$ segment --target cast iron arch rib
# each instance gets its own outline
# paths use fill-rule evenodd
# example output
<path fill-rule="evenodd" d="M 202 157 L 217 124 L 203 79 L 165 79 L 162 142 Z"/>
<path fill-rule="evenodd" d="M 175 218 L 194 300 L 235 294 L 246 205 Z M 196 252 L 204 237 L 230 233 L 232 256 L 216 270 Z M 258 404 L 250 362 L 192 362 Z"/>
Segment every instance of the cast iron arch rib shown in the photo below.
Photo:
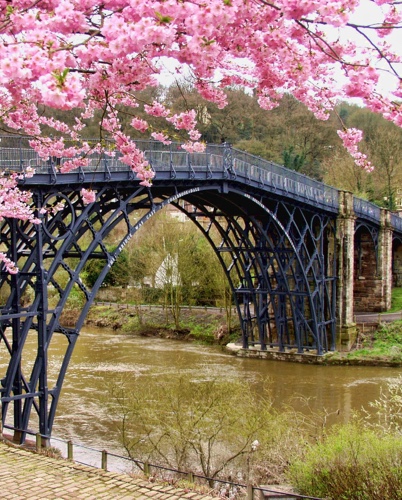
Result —
<path fill-rule="evenodd" d="M 335 311 L 333 306 L 335 273 L 330 267 L 325 245 L 326 233 L 334 234 L 336 208 L 333 196 L 328 203 L 324 189 L 303 189 L 299 181 L 294 181 L 295 199 L 283 197 L 289 183 L 283 173 L 260 172 L 255 180 L 245 162 L 246 157 L 224 146 L 224 154 L 219 157 L 219 146 L 207 154 L 206 168 L 194 161 L 189 172 L 173 162 L 175 153 L 170 149 L 160 154 L 152 149 L 153 166 L 160 170 L 151 189 L 140 186 L 129 171 L 108 169 L 108 182 L 101 172 L 55 175 L 53 185 L 48 184 L 49 175 L 41 171 L 23 186 L 32 190 L 34 204 L 42 221 L 40 225 L 14 220 L 2 221 L 1 242 L 7 249 L 7 256 L 19 264 L 19 274 L 11 276 L 3 270 L 0 283 L 8 298 L 2 307 L 0 331 L 3 353 L 11 359 L 1 385 L 3 424 L 13 429 L 15 436 L 21 443 L 35 425 L 44 438 L 50 437 L 64 378 L 78 337 L 88 311 L 105 276 L 130 239 L 147 221 L 168 204 L 175 204 L 197 225 L 212 246 L 224 269 L 232 291 L 242 327 L 242 346 L 291 350 L 301 353 L 312 349 L 321 354 L 334 346 Z M 56 337 L 64 341 L 64 351 L 55 381 L 48 381 L 49 348 Z M 94 258 L 104 262 L 103 269 L 91 290 L 81 280 L 84 266 Z M 67 304 L 77 293 L 85 303 L 77 320 L 70 323 L 62 316 Z M 25 363 L 24 352 L 28 338 L 37 337 L 38 351 L 33 366 Z M 85 206 L 80 193 L 83 181 L 97 193 L 95 202 Z M 309 206 L 306 200 L 310 191 L 319 193 L 320 210 Z M 111 249 L 107 244 L 108 237 L 119 224 L 120 240 Z M 186 208 L 177 202 L 185 199 L 193 208 Z M 132 216 L 134 211 L 141 211 L 141 217 L 134 221 Z M 209 222 L 201 225 L 200 216 Z"/>

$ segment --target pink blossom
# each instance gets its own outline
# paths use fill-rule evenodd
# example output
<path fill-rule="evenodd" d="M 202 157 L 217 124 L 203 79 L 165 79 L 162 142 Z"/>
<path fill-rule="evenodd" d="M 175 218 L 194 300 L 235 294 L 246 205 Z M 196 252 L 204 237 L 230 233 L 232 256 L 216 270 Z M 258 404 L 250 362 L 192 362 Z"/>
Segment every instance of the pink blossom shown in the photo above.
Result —
<path fill-rule="evenodd" d="M 89 162 L 90 161 L 86 158 L 79 158 L 81 157 L 69 160 L 64 160 L 60 168 L 60 172 L 63 173 L 67 173 L 80 167 L 84 167 L 88 166 Z"/>
<path fill-rule="evenodd" d="M 358 145 L 361 141 L 363 137 L 362 131 L 354 128 L 346 129 L 347 130 L 337 132 L 339 136 L 342 140 L 344 146 L 353 158 L 356 164 L 361 167 L 368 172 L 371 172 L 374 168 L 370 161 L 368 161 L 367 156 L 358 150 Z"/>
<path fill-rule="evenodd" d="M 151 135 L 151 137 L 158 141 L 162 142 L 163 144 L 167 145 L 171 144 L 171 142 L 166 135 L 160 132 L 153 132 Z"/>
<path fill-rule="evenodd" d="M 116 145 L 123 155 L 119 160 L 128 165 L 129 165 L 133 172 L 135 172 L 138 178 L 142 181 L 141 184 L 149 186 L 153 177 L 155 175 L 144 155 L 144 152 L 138 149 L 134 141 L 124 134 L 119 132 L 114 135 Z"/>
<path fill-rule="evenodd" d="M 181 147 L 189 153 L 197 153 L 204 152 L 205 150 L 205 145 L 204 143 L 196 142 L 192 142 L 190 143 L 186 143 L 181 146 Z"/>
<path fill-rule="evenodd" d="M 167 117 L 169 114 L 169 110 L 165 108 L 166 107 L 162 104 L 156 101 L 154 101 L 152 105 L 144 105 L 144 108 L 146 112 L 150 115 L 158 117 Z"/>
<path fill-rule="evenodd" d="M 92 190 L 90 189 L 88 190 L 84 188 L 82 188 L 81 193 L 83 200 L 84 204 L 87 205 L 94 202 L 96 198 L 96 193 Z"/>
<path fill-rule="evenodd" d="M 196 113 L 194 109 L 189 111 L 178 114 L 173 115 L 173 116 L 166 119 L 170 122 L 175 126 L 176 129 L 193 130 L 196 125 L 196 119 L 195 121 Z"/>
<path fill-rule="evenodd" d="M 144 120 L 138 118 L 134 118 L 131 122 L 131 125 L 136 129 L 142 132 L 145 132 L 148 128 L 148 123 Z"/>
<path fill-rule="evenodd" d="M 16 1 L 0 3 L 0 111 L 3 122 L 7 127 L 31 138 L 31 144 L 43 160 L 56 157 L 61 159 L 61 172 L 67 172 L 87 165 L 91 147 L 80 144 L 80 133 L 85 137 L 87 123 L 94 127 L 94 116 L 101 116 L 97 133 L 101 144 L 92 151 L 102 151 L 106 136 L 115 141 L 115 153 L 135 172 L 141 184 L 150 185 L 154 174 L 141 151 L 124 131 L 118 110 L 124 109 L 132 117 L 131 126 L 144 133 L 148 131 L 147 120 L 135 117 L 143 103 L 141 91 L 157 86 L 162 75 L 163 61 L 173 61 L 177 75 L 191 75 L 197 93 L 222 108 L 227 104 L 225 89 L 239 84 L 257 95 L 261 106 L 266 109 L 274 108 L 285 91 L 303 103 L 320 119 L 327 119 L 330 110 L 341 100 L 356 97 L 367 107 L 401 127 L 402 123 L 401 94 L 401 59 L 398 45 L 389 34 L 402 28 L 402 3 L 390 0 L 375 0 L 375 19 L 366 20 L 363 0 L 277 0 L 273 2 L 234 0 L 183 1 L 171 0 L 105 0 L 101 5 L 94 0 L 43 0 L 39 2 Z M 143 106 L 145 113 L 153 118 L 152 136 L 166 144 L 170 142 L 165 133 L 167 123 L 188 134 L 189 142 L 182 147 L 191 153 L 203 150 L 195 120 L 196 112 L 189 110 L 174 114 L 163 103 L 163 96 Z M 0 217 L 14 217 L 37 222 L 30 207 L 30 197 L 17 189 L 15 178 L 7 180 L 0 176 Z M 372 168 L 366 156 L 358 151 L 358 132 L 342 132 L 345 146 L 362 168 Z M 75 122 L 43 116 L 43 108 L 74 110 Z M 381 74 L 386 74 L 392 90 L 387 93 L 379 86 Z M 343 84 L 335 85 L 340 73 L 345 74 Z"/>
<path fill-rule="evenodd" d="M 8 273 L 13 274 L 17 274 L 18 272 L 18 268 L 14 262 L 10 259 L 2 252 L 0 252 L 0 261 L 2 262 Z"/>
<path fill-rule="evenodd" d="M 190 130 L 188 136 L 189 134 L 189 138 L 194 141 L 198 141 L 199 138 L 200 140 L 201 134 L 199 131 L 195 130 Z"/>

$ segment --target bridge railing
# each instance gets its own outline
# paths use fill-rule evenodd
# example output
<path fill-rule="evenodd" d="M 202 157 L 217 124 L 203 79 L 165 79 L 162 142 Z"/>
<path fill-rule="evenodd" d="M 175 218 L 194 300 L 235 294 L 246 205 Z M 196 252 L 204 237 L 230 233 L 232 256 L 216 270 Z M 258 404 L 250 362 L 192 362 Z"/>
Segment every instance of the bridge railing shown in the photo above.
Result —
<path fill-rule="evenodd" d="M 218 177 L 222 176 L 240 180 L 260 187 L 264 187 L 279 195 L 289 196 L 324 209 L 337 210 L 339 206 L 339 190 L 275 163 L 236 149 L 227 144 L 207 145 L 204 152 L 196 153 L 187 153 L 178 142 L 166 145 L 154 140 L 136 140 L 137 147 L 141 150 L 155 171 L 169 171 L 172 178 L 185 173 L 190 178 Z M 57 176 L 64 175 L 58 170 L 69 158 L 60 158 L 54 157 L 44 160 L 38 154 L 29 144 L 29 138 L 13 136 L 0 136 L 0 170 L 22 172 L 28 167 L 34 168 L 37 173 L 52 173 Z M 102 153 L 94 152 L 86 156 L 88 163 L 85 167 L 81 167 L 83 172 L 98 172 L 129 171 L 130 167 L 121 161 L 121 154 L 116 150 L 113 141 L 106 141 Z M 372 203 L 354 196 L 354 211 L 357 216 L 378 224 L 380 220 L 381 209 Z M 391 226 L 402 233 L 402 218 L 391 213 Z M 96 141 L 88 139 L 89 144 L 96 145 Z"/>
<path fill-rule="evenodd" d="M 138 141 L 136 144 L 145 154 L 145 156 L 154 170 L 171 170 L 173 177 L 176 172 L 188 172 L 189 174 L 199 172 L 221 172 L 225 172 L 226 166 L 224 156 L 224 147 L 219 145 L 207 145 L 204 152 L 196 153 L 189 153 L 184 150 L 179 143 L 173 143 L 169 145 L 165 145 L 157 143 L 143 142 Z M 150 145 L 154 146 L 151 149 Z"/>
<path fill-rule="evenodd" d="M 323 207 L 339 208 L 339 190 L 316 180 L 272 162 L 239 150 L 233 148 L 233 167 L 236 174 L 241 175 L 246 179 L 257 179 L 262 185 L 274 187 L 274 191 L 288 194 L 292 194 L 298 198 L 305 200 L 313 204 L 318 204 Z"/>
<path fill-rule="evenodd" d="M 354 211 L 356 216 L 364 218 L 377 223 L 380 221 L 381 212 L 381 208 L 374 204 L 366 200 L 361 199 L 356 197 L 353 198 Z"/>
<path fill-rule="evenodd" d="M 401 217 L 398 215 L 392 213 L 391 216 L 391 226 L 395 229 L 401 232 L 402 232 L 402 217 Z"/>

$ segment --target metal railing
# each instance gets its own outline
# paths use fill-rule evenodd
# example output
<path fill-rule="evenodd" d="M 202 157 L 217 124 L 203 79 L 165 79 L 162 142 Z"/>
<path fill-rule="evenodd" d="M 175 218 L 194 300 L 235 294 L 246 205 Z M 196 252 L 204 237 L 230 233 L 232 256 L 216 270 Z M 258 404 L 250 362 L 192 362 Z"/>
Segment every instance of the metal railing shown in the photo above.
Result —
<path fill-rule="evenodd" d="M 186 174 L 191 178 L 229 178 L 264 188 L 276 194 L 292 197 L 324 208 L 338 210 L 338 190 L 282 166 L 236 149 L 227 144 L 215 145 L 207 145 L 203 153 L 187 153 L 178 142 L 167 145 L 152 140 L 137 140 L 136 147 L 143 152 L 150 165 L 156 173 L 169 171 L 172 178 Z M 0 170 L 25 172 L 29 166 L 39 174 L 53 173 L 56 177 L 64 175 L 59 171 L 71 158 L 58 158 L 42 159 L 36 151 L 30 147 L 28 138 L 4 136 L 0 136 Z M 122 156 L 115 148 L 113 142 L 107 142 L 101 153 L 96 152 L 85 155 L 85 164 L 79 169 L 84 173 L 98 171 L 116 172 L 130 171 L 130 167 L 121 161 Z"/>
<path fill-rule="evenodd" d="M 212 488 L 214 492 L 229 491 L 233 494 L 232 498 L 243 498 L 249 500 L 261 499 L 264 492 L 269 493 L 269 499 L 294 499 L 323 500 L 316 497 L 302 495 L 277 489 L 273 489 L 268 486 L 257 486 L 249 484 L 244 484 L 217 478 L 211 478 L 191 472 L 163 466 L 123 456 L 103 450 L 96 449 L 80 444 L 73 444 L 71 440 L 67 441 L 60 438 L 51 437 L 51 443 L 57 443 L 57 448 L 63 457 L 77 463 L 103 469 L 103 470 L 123 473 L 140 474 L 147 477 L 154 476 L 161 480 L 170 480 L 174 486 L 176 481 L 182 479 L 195 488 L 204 485 Z M 40 453 L 44 450 L 40 433 L 36 435 L 36 451 Z M 180 488 L 180 481 L 176 486 Z M 125 468 L 123 463 L 128 464 Z"/>
<path fill-rule="evenodd" d="M 380 221 L 381 212 L 381 208 L 374 204 L 366 200 L 361 199 L 354 196 L 353 203 L 354 211 L 356 216 L 364 218 L 377 223 Z"/>
<path fill-rule="evenodd" d="M 187 179 L 226 178 L 266 190 L 276 195 L 288 197 L 334 213 L 339 210 L 339 190 L 275 163 L 233 148 L 228 144 L 206 145 L 205 151 L 200 153 L 187 153 L 178 142 L 165 145 L 155 140 L 136 140 L 136 147 L 143 152 L 145 157 L 156 174 L 167 172 L 171 179 L 185 175 Z M 36 151 L 30 147 L 29 137 L 0 136 L 0 170 L 25 173 L 28 167 L 35 169 L 37 174 L 51 174 L 56 182 L 58 177 L 65 175 L 59 171 L 66 162 L 73 158 L 58 158 L 42 159 Z M 106 141 L 101 153 L 95 152 L 85 155 L 88 164 L 79 168 L 83 180 L 88 172 L 105 172 L 109 177 L 114 172 L 131 172 L 130 167 L 121 161 L 122 156 L 112 141 Z M 356 215 L 379 225 L 381 209 L 373 203 L 354 197 L 354 210 Z M 391 226 L 396 230 L 402 232 L 402 218 L 391 213 Z M 94 148 L 97 141 L 87 140 Z"/>

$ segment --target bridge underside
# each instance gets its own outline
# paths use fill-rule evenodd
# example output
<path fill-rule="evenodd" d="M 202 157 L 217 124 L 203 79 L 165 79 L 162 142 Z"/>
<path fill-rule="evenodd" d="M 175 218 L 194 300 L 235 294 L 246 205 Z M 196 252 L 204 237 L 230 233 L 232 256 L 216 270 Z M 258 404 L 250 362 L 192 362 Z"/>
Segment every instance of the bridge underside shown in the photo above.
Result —
<path fill-rule="evenodd" d="M 314 351 L 320 354 L 335 348 L 335 261 L 335 224 L 333 215 L 319 214 L 301 205 L 293 205 L 273 196 L 241 191 L 234 183 L 211 182 L 199 187 L 189 188 L 189 183 L 155 183 L 151 190 L 134 183 L 94 186 L 97 193 L 96 201 L 86 207 L 79 193 L 80 186 L 46 186 L 33 188 L 33 202 L 43 223 L 36 225 L 11 219 L 2 221 L 1 234 L 2 251 L 19 266 L 19 273 L 14 276 L 2 271 L 0 294 L 2 315 L 0 323 L 1 353 L 8 363 L 2 365 L 3 373 L 1 382 L 3 427 L 13 430 L 15 441 L 24 442 L 27 433 L 39 431 L 44 438 L 50 437 L 58 401 L 64 378 L 74 347 L 89 309 L 108 271 L 130 238 L 157 212 L 169 204 L 176 205 L 199 227 L 212 246 L 226 273 L 241 322 L 243 347 L 256 346 L 261 349 L 295 350 L 299 353 Z M 82 278 L 85 265 L 91 258 L 104 261 L 104 267 L 92 289 L 87 288 Z M 68 307 L 74 307 L 74 301 L 83 304 L 73 326 L 66 326 L 62 313 Z M 120 240 L 112 252 L 106 242 L 117 226 Z M 26 347 L 33 343 L 37 348 L 36 358 L 30 361 L 25 354 Z M 63 344 L 63 355 L 55 354 L 51 346 Z"/>

